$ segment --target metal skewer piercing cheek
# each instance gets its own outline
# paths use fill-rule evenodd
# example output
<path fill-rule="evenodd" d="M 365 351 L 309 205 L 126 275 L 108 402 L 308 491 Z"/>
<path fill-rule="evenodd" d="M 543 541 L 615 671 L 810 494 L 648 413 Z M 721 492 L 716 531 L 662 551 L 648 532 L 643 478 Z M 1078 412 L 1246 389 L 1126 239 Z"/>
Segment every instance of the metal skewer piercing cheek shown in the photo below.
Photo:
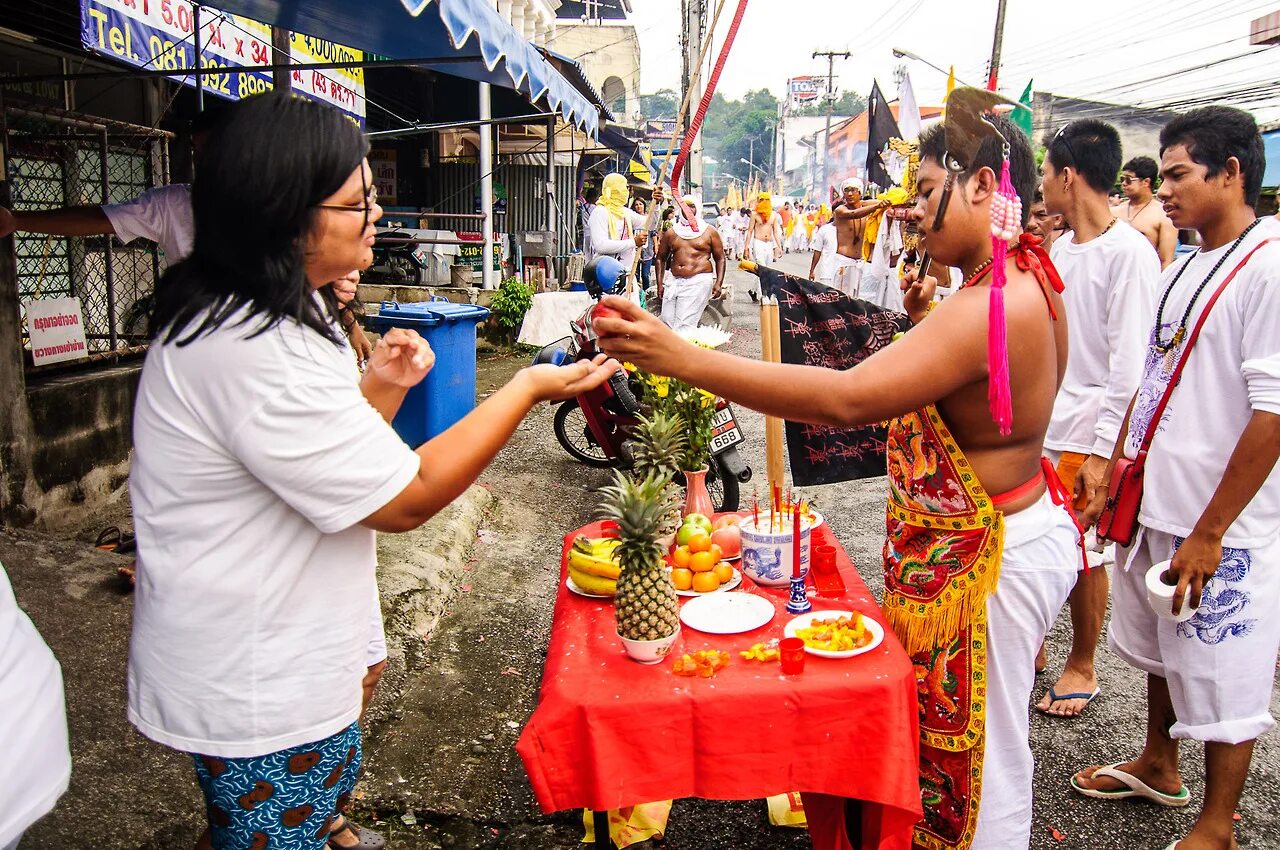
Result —
<path fill-rule="evenodd" d="M 950 171 L 945 179 L 937 211 L 931 229 L 935 231 L 940 231 L 942 226 L 943 219 L 951 198 L 956 179 L 955 173 Z"/>

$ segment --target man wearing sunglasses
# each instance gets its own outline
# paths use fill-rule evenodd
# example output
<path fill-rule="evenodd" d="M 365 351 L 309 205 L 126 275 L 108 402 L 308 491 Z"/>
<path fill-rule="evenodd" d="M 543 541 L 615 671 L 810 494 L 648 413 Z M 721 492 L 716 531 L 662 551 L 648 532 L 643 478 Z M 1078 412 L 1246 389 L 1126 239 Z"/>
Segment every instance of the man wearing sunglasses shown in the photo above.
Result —
<path fill-rule="evenodd" d="M 1125 163 L 1120 176 L 1120 184 L 1126 199 L 1117 209 L 1116 214 L 1145 236 L 1158 253 L 1162 268 L 1166 268 L 1175 259 L 1177 242 L 1177 230 L 1165 212 L 1162 205 L 1156 202 L 1155 193 L 1157 186 L 1157 163 L 1149 156 L 1137 156 Z"/>
<path fill-rule="evenodd" d="M 1064 283 L 1071 355 L 1045 439 L 1046 452 L 1064 486 L 1076 495 L 1076 507 L 1083 509 L 1092 499 L 1104 473 L 1129 402 L 1139 383 L 1145 353 L 1144 340 L 1154 315 L 1159 261 L 1143 235 L 1116 216 L 1106 198 L 1121 163 L 1121 141 L 1115 127 L 1095 119 L 1071 122 L 1045 141 L 1042 191 L 1047 212 L 1063 215 L 1070 230 L 1054 243 L 1051 257 Z M 1114 562 L 1114 547 L 1103 548 L 1091 535 L 1086 541 L 1091 569 L 1080 573 L 1071 595 L 1072 646 L 1062 674 L 1035 707 L 1043 713 L 1060 717 L 1078 717 L 1100 692 L 1093 659 L 1107 609 L 1108 579 L 1105 564 Z"/>

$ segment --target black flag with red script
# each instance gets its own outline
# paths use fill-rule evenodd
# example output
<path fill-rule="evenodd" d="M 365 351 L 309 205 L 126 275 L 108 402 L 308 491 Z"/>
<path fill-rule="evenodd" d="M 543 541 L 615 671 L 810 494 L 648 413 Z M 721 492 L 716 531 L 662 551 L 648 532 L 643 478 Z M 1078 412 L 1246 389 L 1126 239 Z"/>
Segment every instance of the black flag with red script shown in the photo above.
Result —
<path fill-rule="evenodd" d="M 843 370 L 851 368 L 890 343 L 896 334 L 907 331 L 912 324 L 905 314 L 885 310 L 868 301 L 850 298 L 839 290 L 759 266 L 762 292 L 777 296 L 779 308 L 780 350 L 782 362 Z M 785 427 L 792 477 L 796 486 L 807 486 L 886 475 L 885 426 L 879 425 L 845 428 L 787 421 Z"/>

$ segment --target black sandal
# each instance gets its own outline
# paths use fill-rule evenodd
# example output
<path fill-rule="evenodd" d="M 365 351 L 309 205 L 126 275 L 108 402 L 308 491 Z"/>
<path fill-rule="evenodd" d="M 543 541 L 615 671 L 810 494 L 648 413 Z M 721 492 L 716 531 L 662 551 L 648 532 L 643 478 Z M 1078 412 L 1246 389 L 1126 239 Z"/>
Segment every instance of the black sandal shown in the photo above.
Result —
<path fill-rule="evenodd" d="M 343 815 L 339 815 L 342 819 L 342 826 L 331 827 L 330 838 L 336 833 L 348 832 L 358 839 L 358 843 L 351 845 L 339 845 L 330 840 L 325 843 L 329 850 L 383 850 L 386 846 L 385 837 L 379 833 L 355 825 L 349 818 Z"/>
<path fill-rule="evenodd" d="M 136 549 L 135 535 L 128 532 L 123 532 L 116 526 L 106 528 L 99 534 L 95 543 L 95 547 L 101 550 L 118 554 L 132 554 Z"/>

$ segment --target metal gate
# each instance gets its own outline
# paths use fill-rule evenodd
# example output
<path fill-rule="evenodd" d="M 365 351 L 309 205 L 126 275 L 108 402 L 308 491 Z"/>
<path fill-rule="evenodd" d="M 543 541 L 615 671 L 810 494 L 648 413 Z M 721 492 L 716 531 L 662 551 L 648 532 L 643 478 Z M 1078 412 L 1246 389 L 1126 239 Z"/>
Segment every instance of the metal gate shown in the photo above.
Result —
<path fill-rule="evenodd" d="M 168 142 L 172 135 L 164 131 L 56 109 L 5 105 L 3 127 L 12 208 L 16 211 L 48 210 L 67 206 L 100 205 L 129 201 L 145 190 L 168 182 Z M 15 232 L 18 292 L 24 316 L 23 345 L 31 348 L 25 322 L 26 306 L 35 298 L 80 297 L 90 357 L 121 353 L 145 344 L 149 300 L 161 268 L 157 246 L 141 240 L 125 246 L 112 236 L 65 237 Z"/>

